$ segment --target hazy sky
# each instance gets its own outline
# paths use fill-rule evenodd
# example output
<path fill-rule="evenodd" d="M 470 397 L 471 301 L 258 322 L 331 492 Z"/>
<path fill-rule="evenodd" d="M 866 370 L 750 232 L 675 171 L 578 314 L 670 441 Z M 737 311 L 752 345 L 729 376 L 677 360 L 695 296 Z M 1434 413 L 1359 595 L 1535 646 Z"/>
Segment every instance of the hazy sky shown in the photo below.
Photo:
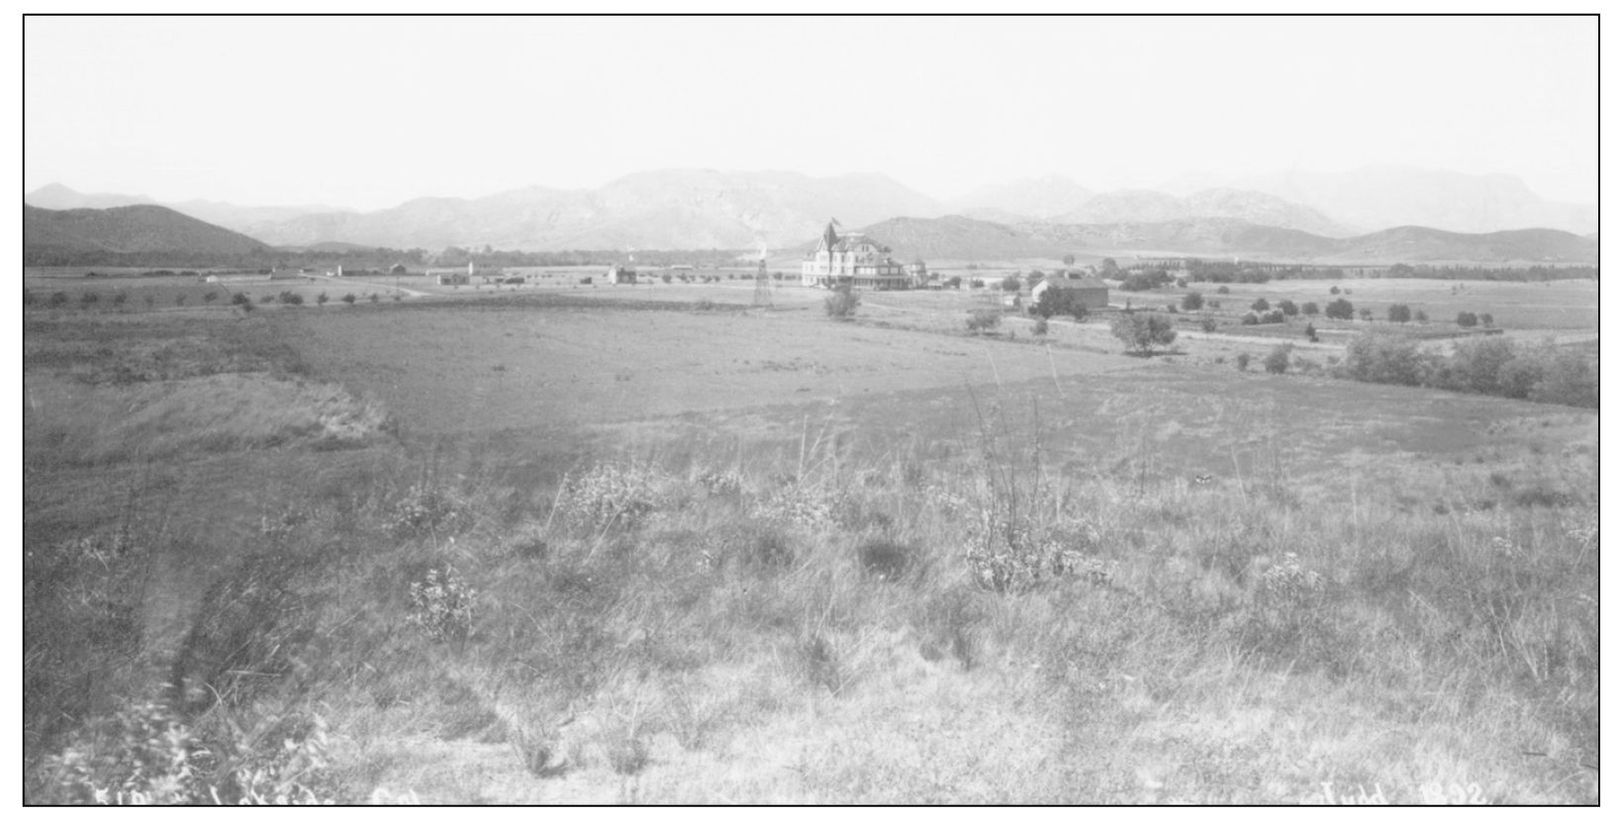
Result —
<path fill-rule="evenodd" d="M 641 169 L 791 170 L 819 176 L 875 170 L 933 196 L 951 197 L 988 183 L 1058 173 L 1097 190 L 1154 185 L 1186 172 L 1228 176 L 1285 169 L 1340 170 L 1376 164 L 1515 174 L 1546 198 L 1591 203 L 1598 199 L 1598 24 L 1594 18 L 642 18 L 636 19 L 34 18 L 25 20 L 24 191 L 57 181 L 84 192 L 143 193 L 168 202 L 202 197 L 245 204 L 323 203 L 372 209 L 427 195 L 471 197 L 524 186 L 592 187 Z"/>

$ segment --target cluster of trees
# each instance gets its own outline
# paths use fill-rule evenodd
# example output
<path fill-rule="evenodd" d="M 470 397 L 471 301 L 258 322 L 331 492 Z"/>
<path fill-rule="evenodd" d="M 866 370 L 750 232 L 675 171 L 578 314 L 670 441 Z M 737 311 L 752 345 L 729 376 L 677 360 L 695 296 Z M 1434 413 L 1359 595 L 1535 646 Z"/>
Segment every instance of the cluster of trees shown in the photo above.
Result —
<path fill-rule="evenodd" d="M 1173 327 L 1171 318 L 1161 314 L 1140 311 L 1136 312 L 1119 312 L 1112 317 L 1111 333 L 1125 344 L 1130 352 L 1140 354 L 1150 354 L 1154 346 L 1169 346 L 1176 340 L 1177 333 Z"/>
<path fill-rule="evenodd" d="M 1347 345 L 1346 357 L 1335 373 L 1360 381 L 1436 388 L 1592 408 L 1598 408 L 1599 386 L 1597 356 L 1578 348 L 1561 348 L 1548 341 L 1540 345 L 1519 344 L 1506 338 L 1483 338 L 1457 344 L 1451 356 L 1421 350 L 1416 340 L 1389 334 L 1365 332 Z"/>
<path fill-rule="evenodd" d="M 1591 265 L 1557 266 L 1544 265 L 1492 267 L 1484 266 L 1407 264 L 1400 263 L 1385 267 L 1271 263 L 1246 261 L 1238 262 L 1191 258 L 1183 259 L 1138 262 L 1132 267 L 1135 273 L 1165 272 L 1176 269 L 1187 269 L 1191 280 L 1198 282 L 1259 284 L 1274 280 L 1339 279 L 1350 277 L 1418 278 L 1536 282 L 1564 279 L 1597 279 L 1597 268 Z"/>
<path fill-rule="evenodd" d="M 450 246 L 427 260 L 438 266 L 464 266 L 470 262 L 495 266 L 510 267 L 605 266 L 626 261 L 622 250 L 574 250 L 540 251 L 495 250 L 489 246 L 479 249 Z M 719 268 L 725 265 L 740 266 L 739 256 L 746 250 L 705 249 L 701 250 L 637 250 L 638 264 L 650 266 L 688 265 L 697 268 Z"/>
<path fill-rule="evenodd" d="M 1088 310 L 1079 293 L 1074 290 L 1051 286 L 1042 292 L 1036 303 L 1031 307 L 1031 311 L 1043 319 L 1064 315 L 1071 316 L 1078 322 L 1085 320 L 1088 315 Z"/>

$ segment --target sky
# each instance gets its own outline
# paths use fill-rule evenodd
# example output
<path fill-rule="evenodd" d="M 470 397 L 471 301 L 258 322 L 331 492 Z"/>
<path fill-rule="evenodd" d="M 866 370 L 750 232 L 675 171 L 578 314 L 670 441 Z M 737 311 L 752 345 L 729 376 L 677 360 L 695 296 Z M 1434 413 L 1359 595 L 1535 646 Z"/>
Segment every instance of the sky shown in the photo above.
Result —
<path fill-rule="evenodd" d="M 24 192 L 58 181 L 81 192 L 143 194 L 161 201 L 208 199 L 241 204 L 321 204 L 378 210 L 421 196 L 475 197 L 526 186 L 590 189 L 632 172 L 669 168 L 795 171 L 815 176 L 877 171 L 936 198 L 949 199 L 984 185 L 1057 174 L 1096 190 L 1154 186 L 1189 173 L 1218 180 L 1282 170 L 1339 171 L 1380 164 L 1517 176 L 1549 200 L 1596 203 L 1599 184 L 1598 24 L 1595 18 L 1068 17 L 1064 18 L 199 18 L 29 17 L 24 20 Z"/>

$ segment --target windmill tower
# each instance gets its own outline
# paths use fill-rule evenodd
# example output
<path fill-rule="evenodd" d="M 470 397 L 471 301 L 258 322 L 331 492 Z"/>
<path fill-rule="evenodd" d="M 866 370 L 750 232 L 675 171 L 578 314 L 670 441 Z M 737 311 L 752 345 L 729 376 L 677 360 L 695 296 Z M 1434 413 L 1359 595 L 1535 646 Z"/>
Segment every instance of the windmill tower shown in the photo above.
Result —
<path fill-rule="evenodd" d="M 756 274 L 756 283 L 753 302 L 753 306 L 769 309 L 773 306 L 766 260 L 766 248 L 762 246 Z"/>

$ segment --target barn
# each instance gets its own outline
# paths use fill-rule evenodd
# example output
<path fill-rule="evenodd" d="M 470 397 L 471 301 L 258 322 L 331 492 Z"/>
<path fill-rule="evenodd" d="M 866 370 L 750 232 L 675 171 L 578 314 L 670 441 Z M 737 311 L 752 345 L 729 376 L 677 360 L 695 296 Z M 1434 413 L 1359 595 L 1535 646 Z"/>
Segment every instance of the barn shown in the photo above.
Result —
<path fill-rule="evenodd" d="M 1044 293 L 1051 289 L 1057 290 L 1060 294 L 1059 312 L 1063 312 L 1072 304 L 1079 305 L 1090 311 L 1107 308 L 1109 287 L 1099 279 L 1089 277 L 1078 279 L 1070 279 L 1058 274 L 1050 274 L 1030 288 L 1030 301 L 1033 309 L 1040 304 Z"/>

